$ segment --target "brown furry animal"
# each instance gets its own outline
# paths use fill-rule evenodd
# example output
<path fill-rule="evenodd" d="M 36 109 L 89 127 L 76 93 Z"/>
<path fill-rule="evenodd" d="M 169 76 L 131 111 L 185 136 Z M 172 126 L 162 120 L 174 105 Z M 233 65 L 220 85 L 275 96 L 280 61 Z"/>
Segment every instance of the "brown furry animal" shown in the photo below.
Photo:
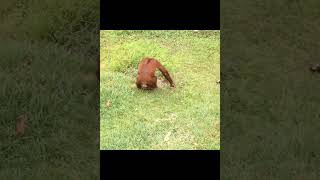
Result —
<path fill-rule="evenodd" d="M 155 72 L 158 68 L 161 72 L 169 82 L 171 86 L 171 87 L 175 87 L 175 85 L 173 82 L 173 81 L 168 72 L 160 62 L 155 59 L 151 58 L 143 58 L 138 67 L 138 76 L 137 78 L 136 85 L 139 89 L 152 90 L 156 88 L 157 88 L 157 77 L 155 76 Z"/>

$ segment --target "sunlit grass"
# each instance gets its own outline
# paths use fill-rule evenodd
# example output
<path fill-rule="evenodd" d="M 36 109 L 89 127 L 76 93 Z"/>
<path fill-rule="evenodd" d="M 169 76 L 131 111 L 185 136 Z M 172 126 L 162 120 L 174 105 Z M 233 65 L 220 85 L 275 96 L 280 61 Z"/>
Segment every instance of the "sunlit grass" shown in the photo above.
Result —
<path fill-rule="evenodd" d="M 101 52 L 100 115 L 100 149 L 220 149 L 220 88 L 217 82 L 220 78 L 220 31 L 207 31 L 203 32 L 181 31 L 101 31 Z M 171 90 L 167 85 L 152 92 L 139 91 L 135 86 L 136 67 L 140 59 L 145 56 L 154 57 L 167 67 L 177 86 L 176 90 Z M 106 106 L 107 101 L 112 103 Z"/>

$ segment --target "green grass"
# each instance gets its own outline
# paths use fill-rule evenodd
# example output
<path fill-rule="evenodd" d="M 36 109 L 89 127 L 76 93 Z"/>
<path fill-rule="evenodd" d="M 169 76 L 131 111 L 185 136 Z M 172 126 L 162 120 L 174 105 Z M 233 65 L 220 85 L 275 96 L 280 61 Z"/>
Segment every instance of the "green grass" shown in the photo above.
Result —
<path fill-rule="evenodd" d="M 221 178 L 226 180 L 241 179 L 251 180 L 260 179 L 319 179 L 319 158 L 320 146 L 319 141 L 320 93 L 319 74 L 309 72 L 309 63 L 319 63 L 319 7 L 319 1 L 313 0 L 307 1 L 238 1 L 222 3 L 223 41 L 222 45 L 223 55 L 222 72 L 223 90 L 220 95 L 223 100 L 221 105 L 223 122 L 221 126 L 223 134 L 221 145 L 223 149 L 221 172 Z"/>
<path fill-rule="evenodd" d="M 1 165 L 0 166 L 0 177 L 7 179 L 40 179 L 44 178 L 53 179 L 57 179 L 61 177 L 72 179 L 77 179 L 81 177 L 79 172 L 88 172 L 87 168 L 97 169 L 99 158 L 94 156 L 94 150 L 98 147 L 96 143 L 97 133 L 97 123 L 88 123 L 87 119 L 95 119 L 96 115 L 96 109 L 88 107 L 96 107 L 96 103 L 95 99 L 97 92 L 93 84 L 95 80 L 93 75 L 93 81 L 85 81 L 81 78 L 89 76 L 79 68 L 87 66 L 91 62 L 87 62 L 80 56 L 76 56 L 68 53 L 63 49 L 51 44 L 33 45 L 27 42 L 6 41 L 5 46 L 1 46 L 0 51 L 3 58 L 0 63 L 3 65 L 0 71 L 1 86 L 0 91 L 0 112 L 1 116 L 0 137 L 1 141 L 0 148 Z M 15 122 L 17 117 L 26 112 L 28 116 L 26 135 L 20 138 L 15 136 Z M 88 173 L 83 173 L 82 176 L 89 178 L 97 176 L 93 170 Z M 32 59 L 31 65 L 27 65 L 25 58 L 28 54 Z M 89 163 L 85 165 L 81 165 L 81 161 Z"/>
<path fill-rule="evenodd" d="M 100 103 L 100 149 L 159 149 L 163 150 L 170 149 L 220 149 L 220 86 L 216 83 L 220 78 L 220 31 L 100 31 L 101 62 Z M 173 92 L 168 85 L 151 92 L 138 90 L 135 85 L 138 62 L 145 56 L 157 58 L 170 72 L 177 87 Z"/>
<path fill-rule="evenodd" d="M 0 179 L 36 180 L 51 179 L 99 179 L 99 168 L 98 117 L 97 107 L 98 97 L 97 83 L 95 77 L 96 58 L 98 58 L 98 27 L 99 23 L 97 11 L 100 2 L 96 1 L 72 0 L 68 1 L 46 1 L 29 0 L 23 1 L 13 0 L 0 6 L 0 30 L 0 36 L 1 40 L 0 45 L 0 117 Z M 15 126 L 17 117 L 24 113 L 28 114 L 26 134 L 22 137 L 15 136 Z"/>

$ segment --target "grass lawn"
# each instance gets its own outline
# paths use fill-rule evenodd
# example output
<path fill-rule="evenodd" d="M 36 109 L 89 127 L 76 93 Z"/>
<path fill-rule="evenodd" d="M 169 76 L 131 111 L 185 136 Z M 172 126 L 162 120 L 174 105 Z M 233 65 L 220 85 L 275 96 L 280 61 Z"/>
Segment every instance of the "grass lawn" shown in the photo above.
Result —
<path fill-rule="evenodd" d="M 151 150 L 184 149 L 209 149 L 216 150 L 220 149 L 220 87 L 218 82 L 220 78 L 220 31 L 100 31 L 101 70 L 100 95 L 100 149 L 147 149 Z M 176 90 L 171 90 L 168 84 L 150 92 L 138 90 L 135 85 L 138 64 L 142 57 L 153 57 L 159 60 L 168 70 L 177 86 Z M 162 78 L 161 73 L 156 73 Z"/>
<path fill-rule="evenodd" d="M 81 179 L 81 177 L 88 179 L 98 176 L 99 158 L 97 148 L 100 146 L 96 143 L 97 133 L 97 121 L 87 121 L 97 119 L 96 100 L 97 93 L 94 74 L 90 75 L 84 67 L 94 67 L 94 63 L 86 60 L 79 56 L 67 52 L 63 49 L 51 44 L 32 45 L 31 43 L 8 40 L 4 42 L 5 46 L 1 45 L 0 52 L 2 55 L 0 77 L 1 81 L 0 96 L 0 112 L 1 116 L 0 137 L 0 157 L 1 161 L 0 168 L 0 176 L 4 179 L 59 179 L 62 177 L 69 179 Z M 24 137 L 17 137 L 15 134 L 15 124 L 17 117 L 26 112 L 28 117 L 26 131 Z M 93 81 L 88 80 L 84 81 L 83 79 L 93 76 Z M 89 167 L 93 171 L 86 171 Z M 30 59 L 31 65 L 27 64 Z M 79 70 L 83 67 L 83 71 Z M 80 162 L 87 162 L 83 164 Z"/>
<path fill-rule="evenodd" d="M 0 55 L 0 162 L 0 179 L 7 180 L 55 180 L 59 179 L 80 180 L 99 179 L 99 144 L 97 140 L 99 136 L 98 99 L 97 95 L 99 91 L 95 75 L 96 59 L 99 54 L 99 36 L 98 32 L 99 20 L 99 1 L 95 0 L 90 2 L 83 0 L 59 1 L 22 1 L 15 0 L 2 3 L 0 10 Z M 16 118 L 25 113 L 27 114 L 25 134 L 20 137 L 15 134 Z"/>
<path fill-rule="evenodd" d="M 221 48 L 223 52 L 222 74 L 223 87 L 221 91 L 221 109 L 223 122 L 221 126 L 223 134 L 221 144 L 223 151 L 221 158 L 221 179 L 229 180 L 238 179 L 253 180 L 257 179 L 261 180 L 298 179 L 319 179 L 320 126 L 319 122 L 320 116 L 319 106 L 320 100 L 320 77 L 318 73 L 313 73 L 309 71 L 310 64 L 319 63 L 319 25 L 320 21 L 319 14 L 319 1 L 311 0 L 309 1 L 244 1 L 224 2 L 221 7 L 222 13 L 221 19 L 223 32 L 223 42 Z"/>

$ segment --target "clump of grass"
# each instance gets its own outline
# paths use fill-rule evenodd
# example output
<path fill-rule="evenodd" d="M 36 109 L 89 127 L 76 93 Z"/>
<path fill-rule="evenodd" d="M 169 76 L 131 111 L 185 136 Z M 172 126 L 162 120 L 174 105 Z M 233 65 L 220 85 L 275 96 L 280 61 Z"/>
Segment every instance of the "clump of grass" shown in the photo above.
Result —
<path fill-rule="evenodd" d="M 145 57 L 153 57 L 157 59 L 165 60 L 168 59 L 168 50 L 165 48 L 161 46 L 156 44 L 149 40 L 138 40 L 134 41 L 125 43 L 120 46 L 118 46 L 110 51 L 110 61 L 109 65 L 111 70 L 121 72 L 125 72 L 127 69 L 132 68 L 136 68 L 141 59 Z"/>
<path fill-rule="evenodd" d="M 95 11 L 99 8 L 99 1 L 96 0 L 92 1 L 78 0 L 80 1 L 53 1 L 49 0 L 41 1 L 38 0 L 34 1 L 29 0 L 27 1 L 22 1 L 14 0 L 2 7 L 2 11 L 0 18 L 2 22 L 0 25 L 1 32 L 0 33 L 3 37 L 14 37 L 15 39 L 22 40 L 31 39 L 34 41 L 41 41 L 52 42 L 73 50 L 82 51 L 82 54 L 88 54 L 92 55 L 93 48 L 96 54 L 98 50 L 99 18 L 99 11 Z M 11 32 L 14 28 L 14 33 Z"/>

